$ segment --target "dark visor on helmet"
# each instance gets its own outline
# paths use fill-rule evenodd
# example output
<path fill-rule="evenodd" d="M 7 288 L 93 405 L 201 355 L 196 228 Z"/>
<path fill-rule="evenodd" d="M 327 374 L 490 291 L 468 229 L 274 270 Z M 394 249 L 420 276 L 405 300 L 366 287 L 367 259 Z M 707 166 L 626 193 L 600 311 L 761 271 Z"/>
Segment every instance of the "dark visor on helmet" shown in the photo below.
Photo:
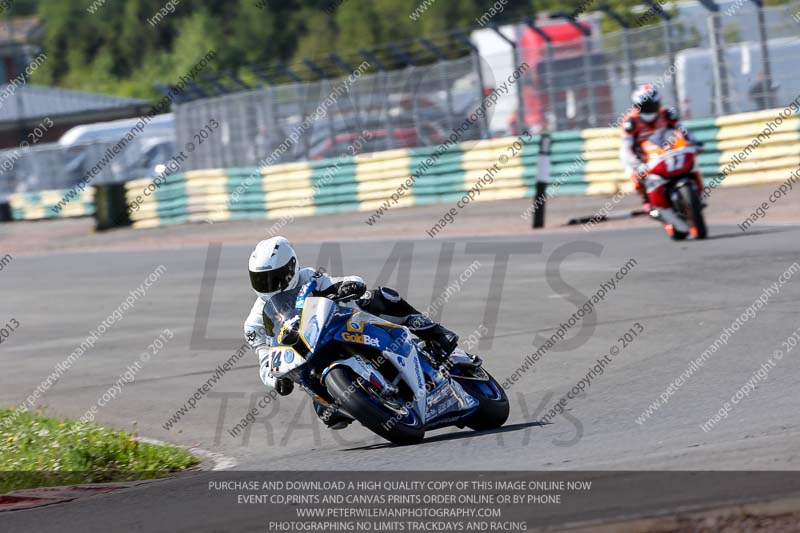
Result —
<path fill-rule="evenodd" d="M 281 267 L 267 271 L 257 272 L 250 271 L 251 286 L 258 292 L 263 293 L 270 293 L 286 289 L 293 278 L 295 274 L 296 261 L 293 257 L 287 264 Z"/>
<path fill-rule="evenodd" d="M 658 100 L 654 100 L 647 98 L 638 106 L 641 113 L 655 113 L 659 111 L 660 107 L 660 103 Z"/>

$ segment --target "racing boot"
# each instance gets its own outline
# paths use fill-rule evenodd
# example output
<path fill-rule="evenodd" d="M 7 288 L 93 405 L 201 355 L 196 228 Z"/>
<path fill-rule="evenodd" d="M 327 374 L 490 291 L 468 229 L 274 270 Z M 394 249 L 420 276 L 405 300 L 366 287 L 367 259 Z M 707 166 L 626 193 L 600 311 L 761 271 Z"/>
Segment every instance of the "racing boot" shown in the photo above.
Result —
<path fill-rule="evenodd" d="M 642 211 L 649 214 L 652 208 L 648 194 L 646 190 L 646 178 L 640 178 L 636 183 L 635 190 L 641 195 L 642 199 Z"/>
<path fill-rule="evenodd" d="M 414 314 L 408 316 L 403 324 L 415 335 L 420 339 L 426 342 L 432 354 L 440 364 L 448 360 L 450 355 L 457 348 L 459 339 L 458 335 L 424 315 L 420 314 Z"/>
<path fill-rule="evenodd" d="M 443 358 L 447 358 L 457 348 L 459 339 L 458 335 L 439 324 L 435 323 L 432 328 L 418 331 L 412 331 L 415 335 L 433 345 L 439 352 Z"/>

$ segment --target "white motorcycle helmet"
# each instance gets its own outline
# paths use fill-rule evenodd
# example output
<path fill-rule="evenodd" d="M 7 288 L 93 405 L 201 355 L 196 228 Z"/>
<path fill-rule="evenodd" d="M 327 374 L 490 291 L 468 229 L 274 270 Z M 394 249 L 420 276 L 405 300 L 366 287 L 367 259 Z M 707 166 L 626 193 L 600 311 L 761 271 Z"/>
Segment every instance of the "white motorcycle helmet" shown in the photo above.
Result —
<path fill-rule="evenodd" d="M 251 286 L 261 299 L 265 301 L 278 292 L 293 288 L 297 285 L 299 270 L 297 266 L 297 256 L 291 244 L 286 238 L 278 236 L 259 242 L 249 258 L 249 271 Z"/>

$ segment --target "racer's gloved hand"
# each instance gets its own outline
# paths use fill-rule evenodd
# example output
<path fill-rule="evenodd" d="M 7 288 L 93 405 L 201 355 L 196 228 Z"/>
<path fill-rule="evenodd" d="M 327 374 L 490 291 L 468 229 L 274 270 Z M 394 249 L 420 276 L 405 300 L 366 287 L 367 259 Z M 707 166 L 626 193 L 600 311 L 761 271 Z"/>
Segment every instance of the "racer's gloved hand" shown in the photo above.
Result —
<path fill-rule="evenodd" d="M 335 298 L 338 301 L 346 301 L 359 298 L 366 292 L 366 285 L 363 281 L 357 280 L 346 280 L 341 282 Z"/>
<path fill-rule="evenodd" d="M 649 172 L 648 166 L 644 163 L 641 163 L 634 169 L 639 179 L 640 183 L 644 184 L 644 180 L 645 180 Z"/>
<path fill-rule="evenodd" d="M 670 107 L 665 109 L 665 113 L 668 120 L 674 123 L 677 123 L 680 119 L 679 113 L 678 113 L 677 109 L 673 107 Z"/>
<path fill-rule="evenodd" d="M 276 384 L 275 388 L 279 395 L 286 396 L 290 394 L 293 390 L 294 386 L 294 382 L 287 378 L 283 377 L 276 380 Z"/>

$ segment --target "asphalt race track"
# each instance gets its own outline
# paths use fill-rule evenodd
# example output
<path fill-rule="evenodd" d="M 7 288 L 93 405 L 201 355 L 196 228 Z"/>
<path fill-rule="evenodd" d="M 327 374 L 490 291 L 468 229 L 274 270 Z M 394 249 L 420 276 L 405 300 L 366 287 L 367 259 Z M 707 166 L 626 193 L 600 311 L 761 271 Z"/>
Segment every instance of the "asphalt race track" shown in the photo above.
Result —
<path fill-rule="evenodd" d="M 242 322 L 253 301 L 245 270 L 250 245 L 175 246 L 151 250 L 106 250 L 19 255 L 0 272 L 1 322 L 14 318 L 22 325 L 0 350 L 3 374 L 0 404 L 18 405 L 161 264 L 162 275 L 37 402 L 52 415 L 77 418 L 85 414 L 165 328 L 175 334 L 96 415 L 100 424 L 136 430 L 143 436 L 212 451 L 235 460 L 237 470 L 797 470 L 800 465 L 800 418 L 796 391 L 800 381 L 799 349 L 783 343 L 799 328 L 800 267 L 770 294 L 764 292 L 800 258 L 800 226 L 760 226 L 745 234 L 734 226 L 712 226 L 712 238 L 702 242 L 672 243 L 656 225 L 626 229 L 552 232 L 512 236 L 298 245 L 301 263 L 321 265 L 333 274 L 361 274 L 369 283 L 395 286 L 422 310 L 470 267 L 472 272 L 442 308 L 442 321 L 465 339 L 478 330 L 488 331 L 474 350 L 483 355 L 486 368 L 501 382 L 510 377 L 536 349 L 533 338 L 546 339 L 606 284 L 603 300 L 508 388 L 512 415 L 502 430 L 484 433 L 453 429 L 433 431 L 422 445 L 401 448 L 389 445 L 358 426 L 339 433 L 326 430 L 315 418 L 308 398 L 300 393 L 271 402 L 248 429 L 233 438 L 228 432 L 263 395 L 254 355 L 248 351 L 169 431 L 163 426 L 241 345 Z M 115 495 L 0 516 L 0 531 L 60 524 L 86 524 L 123 511 L 121 506 L 180 496 L 187 518 L 180 529 L 190 529 L 205 491 L 202 473 L 150 484 Z M 641 424 L 636 419 L 739 317 L 736 331 Z M 538 421 L 614 347 L 618 351 L 602 371 L 546 425 Z M 700 428 L 749 381 L 755 386 L 708 432 Z M 139 511 L 129 515 L 131 528 L 158 518 Z M 763 294 L 766 302 L 749 317 L 745 311 Z M 610 290 L 607 285 L 627 263 L 626 272 Z M 226 523 L 232 528 L 253 525 L 243 518 Z M 620 339 L 633 329 L 637 333 L 630 342 Z M 624 508 L 603 513 L 632 512 Z"/>

